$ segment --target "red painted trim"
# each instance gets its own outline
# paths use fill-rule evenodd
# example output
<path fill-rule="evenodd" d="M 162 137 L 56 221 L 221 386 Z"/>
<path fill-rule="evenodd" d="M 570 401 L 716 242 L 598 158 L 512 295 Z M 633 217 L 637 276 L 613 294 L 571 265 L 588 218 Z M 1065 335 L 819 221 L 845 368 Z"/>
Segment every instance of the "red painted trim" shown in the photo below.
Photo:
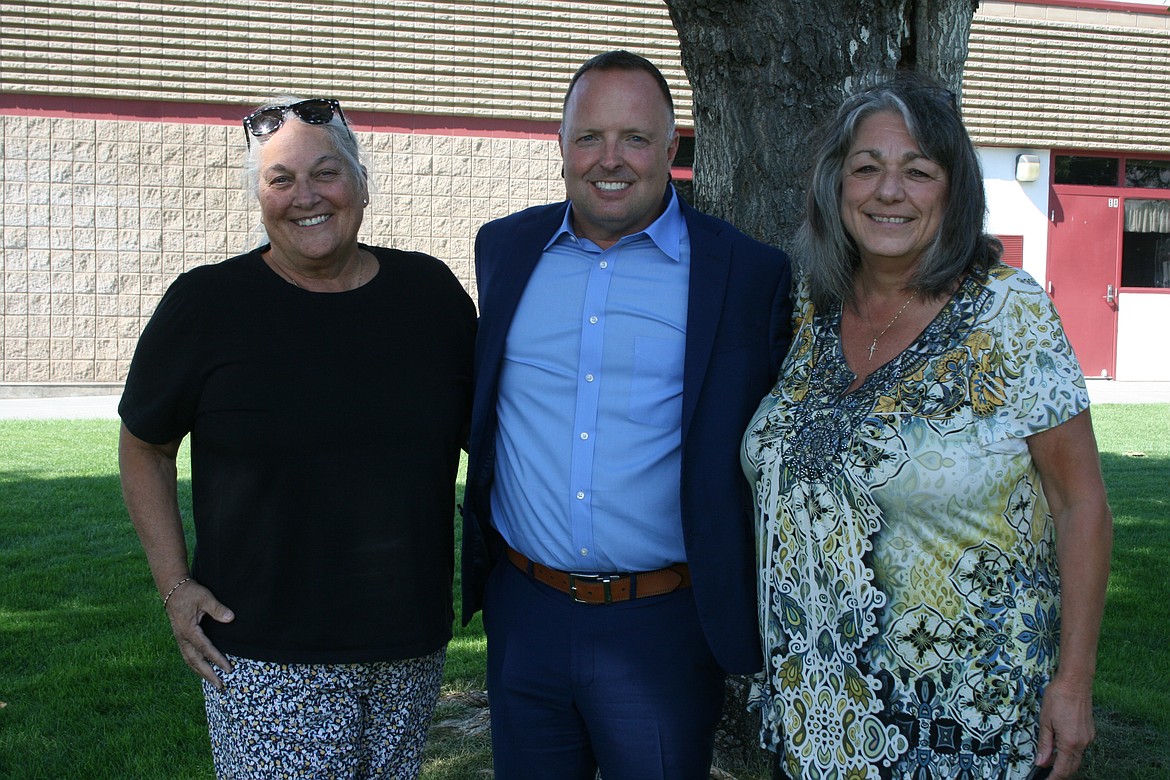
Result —
<path fill-rule="evenodd" d="M 16 93 L 0 93 L 0 114 L 21 116 L 41 116 L 78 119 L 160 121 L 196 124 L 233 124 L 239 122 L 248 111 L 234 106 L 155 101 L 121 100 L 40 95 Z"/>
<path fill-rule="evenodd" d="M 157 101 L 122 100 L 0 93 L 0 115 L 25 116 L 40 116 L 81 119 L 166 122 L 171 123 L 234 126 L 255 106 Z M 356 130 L 375 132 L 547 140 L 556 140 L 560 122 L 409 114 L 346 110 L 346 118 Z M 670 172 L 676 179 L 687 180 L 693 179 L 693 169 L 685 167 L 673 167 Z M 683 131 L 684 135 L 693 135 L 693 131 Z"/>
<path fill-rule="evenodd" d="M 1052 148 L 1049 153 L 1054 157 L 1058 155 L 1065 156 L 1099 157 L 1127 159 L 1154 160 L 1170 160 L 1170 154 L 1163 154 L 1150 152 L 1132 151 L 1110 151 L 1106 149 L 1078 149 Z"/>
<path fill-rule="evenodd" d="M 150 121 L 189 124 L 218 125 L 237 125 L 255 106 L 244 105 L 103 99 L 0 93 L 0 114 L 107 120 Z M 355 129 L 364 131 L 504 138 L 520 138 L 550 140 L 556 138 L 560 122 L 429 115 L 346 110 L 346 117 Z"/>
<path fill-rule="evenodd" d="M 503 138 L 518 138 L 542 140 L 555 140 L 558 136 L 560 122 L 511 119 L 498 119 L 461 116 L 449 116 L 356 111 L 346 111 L 346 117 L 354 128 L 364 131 Z"/>
<path fill-rule="evenodd" d="M 1018 0 L 1019 4 L 1026 5 L 1039 5 L 1114 11 L 1149 14 L 1170 14 L 1170 6 L 1119 2 L 1110 2 L 1106 0 Z"/>
<path fill-rule="evenodd" d="M 1126 186 L 1120 182 L 1109 185 L 1080 185 L 1055 183 L 1055 168 L 1054 161 L 1057 156 L 1071 156 L 1119 159 L 1119 178 L 1124 175 L 1127 160 L 1170 160 L 1170 155 L 1136 152 L 1111 152 L 1096 150 L 1051 149 L 1050 153 L 1053 163 L 1050 167 L 1050 185 L 1059 192 L 1075 195 L 1098 195 L 1107 194 L 1127 198 L 1137 198 L 1163 200 L 1170 199 L 1170 189 L 1134 187 Z"/>
<path fill-rule="evenodd" d="M 1059 194 L 1078 195 L 1089 195 L 1121 198 L 1126 199 L 1157 200 L 1170 200 L 1170 190 L 1153 188 L 1130 187 L 1119 185 L 1073 185 L 1052 183 L 1052 189 Z"/>

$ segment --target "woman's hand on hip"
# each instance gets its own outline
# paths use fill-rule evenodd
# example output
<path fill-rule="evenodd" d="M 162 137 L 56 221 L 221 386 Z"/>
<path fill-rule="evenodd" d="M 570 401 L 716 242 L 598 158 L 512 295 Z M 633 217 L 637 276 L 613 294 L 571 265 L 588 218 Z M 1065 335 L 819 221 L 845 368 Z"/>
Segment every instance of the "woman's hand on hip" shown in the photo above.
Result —
<path fill-rule="evenodd" d="M 214 664 L 225 671 L 232 671 L 231 663 L 210 641 L 200 627 L 200 622 L 205 615 L 221 623 L 234 621 L 234 613 L 226 606 L 218 601 L 212 592 L 192 579 L 173 593 L 165 607 L 177 643 L 184 660 L 190 668 L 218 689 L 223 689 L 223 683 L 210 664 Z"/>

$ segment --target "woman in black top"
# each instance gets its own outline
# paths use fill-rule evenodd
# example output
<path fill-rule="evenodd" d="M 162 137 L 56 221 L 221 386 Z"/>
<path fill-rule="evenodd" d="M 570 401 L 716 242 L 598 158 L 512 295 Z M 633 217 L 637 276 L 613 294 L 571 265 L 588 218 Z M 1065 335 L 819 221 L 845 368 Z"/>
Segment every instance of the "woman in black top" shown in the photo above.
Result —
<path fill-rule="evenodd" d="M 469 409 L 475 313 L 471 300 L 445 264 L 426 255 L 363 245 L 356 240 L 369 194 L 360 148 L 335 100 L 291 100 L 256 111 L 243 121 L 249 145 L 247 179 L 258 200 L 269 243 L 241 256 L 183 273 L 168 290 L 139 341 L 121 404 L 120 462 L 125 499 L 185 662 L 203 678 L 217 774 L 232 777 L 316 776 L 322 774 L 416 776 L 451 634 L 454 485 Z M 176 454 L 189 433 L 196 549 L 190 568 L 176 497 Z"/>

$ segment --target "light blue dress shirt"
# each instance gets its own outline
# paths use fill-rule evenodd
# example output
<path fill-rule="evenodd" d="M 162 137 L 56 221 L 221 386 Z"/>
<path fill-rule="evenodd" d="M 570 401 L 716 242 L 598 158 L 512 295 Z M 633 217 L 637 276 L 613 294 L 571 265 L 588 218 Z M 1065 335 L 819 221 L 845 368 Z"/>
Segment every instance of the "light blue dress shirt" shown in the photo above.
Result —
<path fill-rule="evenodd" d="M 568 207 L 561 227 L 549 241 L 524 292 L 507 337 L 499 386 L 495 478 L 491 495 L 493 522 L 510 546 L 537 562 L 572 572 L 643 572 L 685 561 L 679 494 L 683 376 L 691 243 L 673 188 L 666 211 L 645 231 L 625 237 L 606 250 L 573 234 Z"/>

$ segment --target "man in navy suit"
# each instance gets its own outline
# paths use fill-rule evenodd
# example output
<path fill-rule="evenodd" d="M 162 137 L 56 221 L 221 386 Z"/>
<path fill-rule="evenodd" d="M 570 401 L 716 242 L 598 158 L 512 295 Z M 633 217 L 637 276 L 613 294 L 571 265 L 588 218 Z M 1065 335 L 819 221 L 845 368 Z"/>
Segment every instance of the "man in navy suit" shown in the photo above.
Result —
<path fill-rule="evenodd" d="M 482 606 L 488 642 L 488 681 L 496 778 L 503 780 L 592 780 L 598 767 L 606 780 L 707 778 L 726 674 L 760 669 L 751 515 L 739 462 L 740 439 L 750 416 L 774 381 L 790 340 L 789 261 L 781 251 L 751 240 L 728 224 L 690 209 L 675 193 L 668 174 L 679 143 L 669 89 L 659 69 L 641 57 L 618 50 L 586 61 L 569 84 L 559 136 L 568 201 L 529 209 L 485 225 L 477 235 L 476 260 L 481 318 L 476 354 L 476 383 L 464 517 L 464 621 Z"/>

